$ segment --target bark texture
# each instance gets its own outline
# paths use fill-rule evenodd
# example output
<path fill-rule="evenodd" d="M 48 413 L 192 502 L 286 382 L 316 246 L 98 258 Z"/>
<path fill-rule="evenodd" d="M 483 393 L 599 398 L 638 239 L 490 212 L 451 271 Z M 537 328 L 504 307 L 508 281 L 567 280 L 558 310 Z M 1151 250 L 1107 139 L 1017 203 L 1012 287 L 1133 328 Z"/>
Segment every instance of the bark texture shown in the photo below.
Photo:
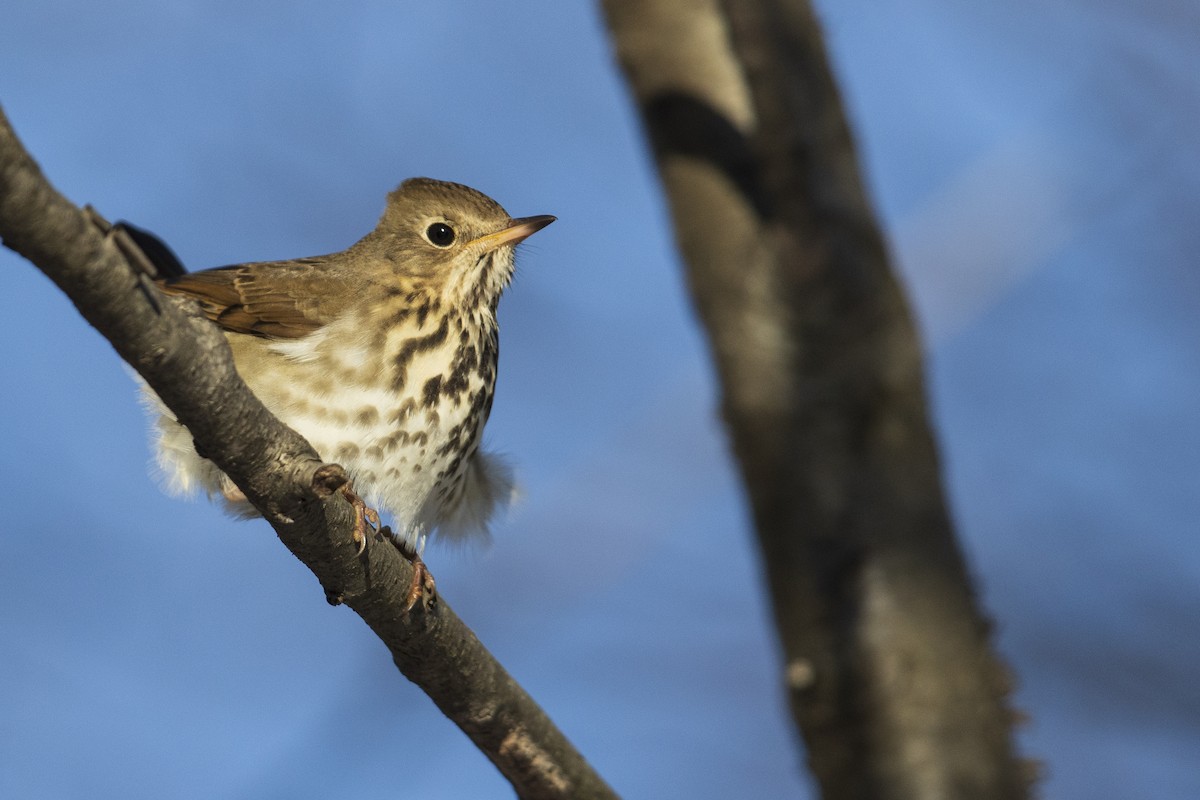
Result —
<path fill-rule="evenodd" d="M 226 341 L 192 306 L 161 296 L 90 219 L 49 184 L 0 110 L 0 240 L 36 265 L 68 295 L 80 312 L 142 376 L 192 433 L 199 449 L 229 475 L 274 528 L 282 542 L 316 575 L 331 602 L 346 604 L 362 617 L 389 649 L 400 671 L 424 690 L 501 771 L 521 798 L 611 798 L 614 793 L 444 601 L 403 614 L 413 568 L 388 541 L 374 540 L 360 558 L 353 540 L 351 507 L 326 479 L 329 473 L 309 444 L 268 412 L 237 375 Z"/>
<path fill-rule="evenodd" d="M 1011 741 L 1007 674 L 991 649 L 943 498 L 936 449 L 927 419 L 919 340 L 863 187 L 851 136 L 811 8 L 800 0 L 604 0 L 617 55 L 644 121 L 668 199 L 695 306 L 707 331 L 721 386 L 722 408 L 752 509 L 784 658 L 781 671 L 812 770 L 824 798 L 1018 798 L 1029 791 Z"/>

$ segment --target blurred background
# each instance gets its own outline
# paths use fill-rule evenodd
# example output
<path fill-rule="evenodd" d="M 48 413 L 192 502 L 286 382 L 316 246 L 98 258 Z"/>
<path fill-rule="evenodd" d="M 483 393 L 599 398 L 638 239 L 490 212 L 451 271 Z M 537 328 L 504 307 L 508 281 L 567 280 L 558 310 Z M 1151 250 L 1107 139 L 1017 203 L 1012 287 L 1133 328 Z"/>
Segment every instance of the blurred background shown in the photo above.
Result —
<path fill-rule="evenodd" d="M 514 215 L 554 213 L 560 221 L 522 246 L 517 280 L 502 304 L 501 379 L 487 439 L 517 464 L 526 496 L 485 551 L 461 553 L 432 544 L 426 556 L 446 598 L 619 792 L 630 798 L 806 797 L 811 791 L 795 750 L 748 519 L 717 418 L 711 367 L 686 297 L 659 188 L 597 11 L 590 3 L 36 2 L 17 0 L 0 24 L 0 102 L 31 153 L 67 197 L 160 233 L 191 268 L 339 251 L 373 227 L 387 191 L 413 174 L 465 182 L 494 196 Z M 926 337 L 931 403 L 960 534 L 1003 655 L 1017 672 L 1021 751 L 1046 763 L 1046 798 L 1200 797 L 1200 546 L 1200 423 L 1200 274 L 1200 10 L 1181 0 L 1095 3 L 1021 0 L 984 9 L 942 0 L 818 3 L 877 206 Z M 0 477 L 6 496 L 0 543 L 0 797 L 510 797 L 496 770 L 394 669 L 384 648 L 350 610 L 327 607 L 318 583 L 261 522 L 233 522 L 207 503 L 167 499 L 148 473 L 147 426 L 133 382 L 113 352 L 40 272 L 1 250 Z"/>

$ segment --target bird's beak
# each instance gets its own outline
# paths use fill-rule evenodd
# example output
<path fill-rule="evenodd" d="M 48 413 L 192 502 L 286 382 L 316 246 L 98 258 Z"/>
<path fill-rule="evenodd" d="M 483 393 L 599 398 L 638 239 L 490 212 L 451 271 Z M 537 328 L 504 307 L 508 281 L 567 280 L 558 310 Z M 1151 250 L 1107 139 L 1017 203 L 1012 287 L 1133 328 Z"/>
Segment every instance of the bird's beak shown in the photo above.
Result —
<path fill-rule="evenodd" d="M 507 227 L 497 232 L 483 236 L 471 242 L 471 246 L 481 246 L 484 251 L 490 251 L 505 245 L 515 245 L 555 221 L 556 217 L 549 215 L 540 215 L 528 217 L 513 219 Z"/>

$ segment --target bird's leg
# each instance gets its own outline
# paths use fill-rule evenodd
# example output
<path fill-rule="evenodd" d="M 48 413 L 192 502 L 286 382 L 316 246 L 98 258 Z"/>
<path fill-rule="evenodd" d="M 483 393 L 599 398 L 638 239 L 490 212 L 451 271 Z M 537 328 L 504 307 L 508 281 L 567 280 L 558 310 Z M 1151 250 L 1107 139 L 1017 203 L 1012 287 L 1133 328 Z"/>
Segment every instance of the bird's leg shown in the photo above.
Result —
<path fill-rule="evenodd" d="M 407 613 L 425 593 L 431 598 L 426 604 L 436 601 L 436 583 L 431 573 L 420 555 L 420 550 L 413 539 L 393 533 L 389 527 L 381 529 L 397 549 L 411 564 L 413 568 L 413 574 L 403 611 Z"/>
<path fill-rule="evenodd" d="M 366 548 L 368 532 L 375 533 L 379 528 L 380 519 L 377 511 L 368 507 L 359 495 L 355 492 L 348 476 L 343 468 L 337 464 L 324 464 L 316 470 L 313 476 L 312 490 L 321 498 L 328 497 L 338 491 L 354 508 L 354 526 L 352 534 L 353 540 L 358 546 L 357 555 L 362 555 Z"/>
<path fill-rule="evenodd" d="M 367 532 L 374 533 L 378 528 L 380 519 L 377 511 L 368 507 L 359 495 L 355 492 L 350 483 L 346 481 L 339 489 L 340 493 L 350 502 L 354 509 L 355 515 L 354 529 L 352 534 L 354 542 L 358 544 L 357 555 L 361 555 L 367 547 Z"/>
<path fill-rule="evenodd" d="M 232 506 L 248 504 L 248 500 L 243 491 L 229 480 L 227 478 L 222 482 L 221 493 L 226 502 Z"/>

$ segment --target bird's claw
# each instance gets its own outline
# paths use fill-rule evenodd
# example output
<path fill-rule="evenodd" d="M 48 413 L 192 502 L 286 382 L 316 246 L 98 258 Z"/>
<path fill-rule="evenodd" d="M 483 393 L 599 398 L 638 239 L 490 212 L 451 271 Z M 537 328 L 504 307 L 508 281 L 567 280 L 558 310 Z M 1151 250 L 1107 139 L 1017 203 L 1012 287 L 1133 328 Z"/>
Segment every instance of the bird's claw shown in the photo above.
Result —
<path fill-rule="evenodd" d="M 389 527 L 380 529 L 394 545 L 404 558 L 409 561 L 414 569 L 402 614 L 410 611 L 423 596 L 429 597 L 423 604 L 427 608 L 437 600 L 435 579 L 423 560 L 418 549 L 405 537 L 394 534 Z"/>
<path fill-rule="evenodd" d="M 412 561 L 413 575 L 406 598 L 403 613 L 408 613 L 424 595 L 428 595 L 429 599 L 425 604 L 426 608 L 431 603 L 436 601 L 436 584 L 431 572 L 418 554 Z"/>
<path fill-rule="evenodd" d="M 413 573 L 402 612 L 406 614 L 425 596 L 429 598 L 424 604 L 426 608 L 436 601 L 436 582 L 420 555 L 419 551 L 403 537 L 394 535 L 389 528 L 380 526 L 380 517 L 376 510 L 368 507 L 362 499 L 353 489 L 350 483 L 346 482 L 337 489 L 354 508 L 355 516 L 353 539 L 358 545 L 357 555 L 361 555 L 366 550 L 368 534 L 385 533 L 401 553 L 412 565 Z"/>
<path fill-rule="evenodd" d="M 362 499 L 352 488 L 349 482 L 342 484 L 339 490 L 347 500 L 353 506 L 355 514 L 354 527 L 352 534 L 353 541 L 359 546 L 356 555 L 362 555 L 367 546 L 368 533 L 373 534 L 379 530 L 380 519 L 377 510 L 368 507 Z"/>

